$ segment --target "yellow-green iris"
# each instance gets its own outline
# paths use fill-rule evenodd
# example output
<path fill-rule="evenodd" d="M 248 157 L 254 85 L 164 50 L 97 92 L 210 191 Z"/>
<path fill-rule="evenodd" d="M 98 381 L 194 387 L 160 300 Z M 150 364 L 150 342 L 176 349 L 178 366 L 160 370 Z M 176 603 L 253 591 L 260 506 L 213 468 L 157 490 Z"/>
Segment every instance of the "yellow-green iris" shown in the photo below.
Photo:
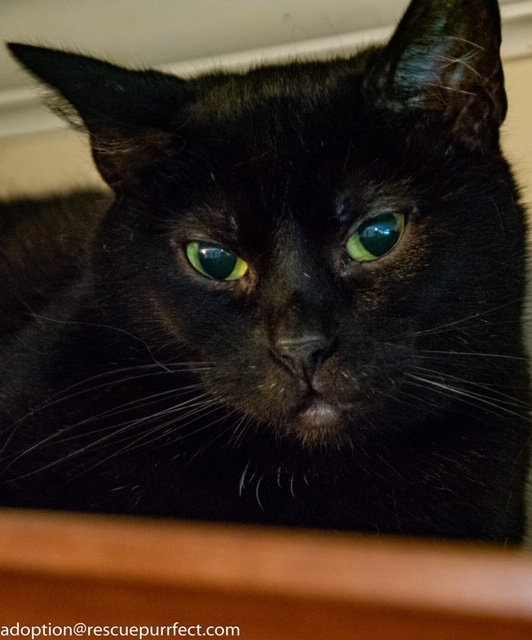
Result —
<path fill-rule="evenodd" d="M 395 213 L 388 213 L 375 217 L 363 223 L 349 238 L 346 245 L 348 255 L 354 260 L 361 262 L 375 260 L 385 255 L 391 251 L 400 239 L 404 228 L 404 215 Z"/>
<path fill-rule="evenodd" d="M 192 242 L 187 244 L 186 249 L 187 257 L 194 268 L 200 273 L 207 277 L 222 281 L 233 281 L 241 278 L 248 272 L 248 264 L 233 252 L 225 248 L 205 242 Z"/>

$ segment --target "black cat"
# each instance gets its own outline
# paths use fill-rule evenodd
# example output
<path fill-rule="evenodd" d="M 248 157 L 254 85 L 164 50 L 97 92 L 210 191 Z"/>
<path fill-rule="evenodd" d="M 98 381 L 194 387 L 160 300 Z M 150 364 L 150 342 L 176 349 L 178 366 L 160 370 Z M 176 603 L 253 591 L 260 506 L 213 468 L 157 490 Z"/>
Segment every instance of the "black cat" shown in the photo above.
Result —
<path fill-rule="evenodd" d="M 117 198 L 94 231 L 75 234 L 83 259 L 25 321 L 16 317 L 6 329 L 1 359 L 1 500 L 4 505 L 137 514 L 476 539 L 516 544 L 524 533 L 523 494 L 529 454 L 529 383 L 521 326 L 525 267 L 525 219 L 511 174 L 500 150 L 498 130 L 507 109 L 499 54 L 500 22 L 496 0 L 414 0 L 387 47 L 366 50 L 349 59 L 258 68 L 244 74 L 220 73 L 188 81 L 153 71 L 130 71 L 82 56 L 15 43 L 9 47 L 25 66 L 62 95 L 61 110 L 80 117 L 91 137 L 95 162 Z M 29 267 L 23 283 L 3 284 L 23 301 L 32 289 Z M 14 251 L 21 239 L 9 233 L 4 245 Z M 39 237 L 39 224 L 31 224 L 24 236 Z M 74 229 L 81 222 L 73 209 L 67 218 Z M 69 252 L 58 251 L 59 266 Z"/>

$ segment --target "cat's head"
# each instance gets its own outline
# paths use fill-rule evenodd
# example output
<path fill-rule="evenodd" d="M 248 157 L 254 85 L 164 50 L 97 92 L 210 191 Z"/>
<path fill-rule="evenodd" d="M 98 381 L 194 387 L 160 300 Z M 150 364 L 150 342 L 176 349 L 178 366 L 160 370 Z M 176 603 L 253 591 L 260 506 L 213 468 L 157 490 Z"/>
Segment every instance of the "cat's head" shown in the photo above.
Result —
<path fill-rule="evenodd" d="M 244 74 L 214 74 L 187 81 L 157 72 L 128 71 L 87 57 L 23 45 L 11 45 L 12 53 L 71 104 L 90 133 L 96 165 L 118 195 L 96 242 L 94 263 L 98 281 L 127 319 L 129 330 L 140 334 L 156 351 L 159 344 L 177 355 L 184 344 L 190 360 L 201 364 L 198 373 L 207 392 L 238 415 L 310 444 L 349 442 L 359 430 L 395 428 L 411 421 L 413 406 L 419 417 L 461 398 L 442 391 L 452 376 L 456 381 L 470 375 L 471 355 L 489 350 L 488 340 L 497 340 L 501 352 L 515 343 L 501 323 L 517 321 L 522 290 L 523 226 L 521 212 L 515 204 L 512 180 L 498 147 L 498 131 L 507 109 L 499 54 L 500 24 L 497 0 L 414 0 L 389 44 L 344 60 L 259 68 Z M 489 375 L 481 363 L 472 378 L 480 385 Z"/>

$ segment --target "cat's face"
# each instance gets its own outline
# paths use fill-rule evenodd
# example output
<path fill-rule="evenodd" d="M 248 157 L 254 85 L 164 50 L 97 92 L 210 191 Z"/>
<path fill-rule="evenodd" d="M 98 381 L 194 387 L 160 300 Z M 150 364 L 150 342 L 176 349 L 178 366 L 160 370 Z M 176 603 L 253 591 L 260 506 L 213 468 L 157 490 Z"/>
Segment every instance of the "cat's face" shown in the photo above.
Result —
<path fill-rule="evenodd" d="M 237 112 L 205 115 L 207 108 L 200 100 L 191 108 L 186 125 L 180 128 L 173 152 L 154 169 L 149 168 L 107 221 L 118 228 L 116 251 L 107 245 L 107 255 L 121 255 L 119 266 L 105 267 L 129 301 L 130 314 L 153 350 L 160 344 L 187 345 L 187 359 L 197 363 L 204 390 L 231 410 L 308 444 L 340 444 L 377 429 L 392 429 L 409 422 L 423 369 L 438 370 L 437 352 L 489 349 L 478 327 L 494 318 L 493 309 L 505 303 L 494 280 L 511 280 L 515 265 L 500 266 L 507 251 L 517 251 L 516 218 L 499 212 L 513 210 L 511 183 L 500 179 L 507 171 L 496 153 L 487 158 L 453 144 L 449 133 L 438 120 L 422 126 L 411 114 L 394 115 L 374 109 L 362 98 L 361 81 L 332 90 L 313 103 L 302 87 L 310 85 L 308 68 L 292 69 L 292 84 L 283 87 L 284 69 L 238 79 L 238 91 L 253 98 L 239 98 Z M 426 402 L 415 408 L 419 415 L 445 403 L 445 396 L 424 391 Z M 467 376 L 468 359 L 455 362 L 446 359 L 443 369 L 457 376 Z M 227 78 L 225 92 L 235 94 L 234 79 Z"/>
<path fill-rule="evenodd" d="M 367 52 L 347 61 L 254 70 L 246 75 L 213 76 L 187 82 L 159 74 L 136 74 L 67 54 L 16 47 L 14 52 L 74 104 L 93 136 L 95 159 L 103 175 L 117 192 L 117 200 L 102 229 L 93 260 L 103 295 L 127 310 L 128 330 L 138 333 L 157 357 L 191 362 L 205 392 L 241 417 L 310 444 L 341 444 L 355 440 L 363 432 L 404 427 L 415 407 L 417 415 L 440 410 L 460 394 L 448 393 L 449 381 L 470 378 L 470 354 L 486 352 L 495 339 L 504 353 L 504 323 L 517 323 L 522 286 L 522 219 L 514 202 L 512 181 L 498 148 L 498 129 L 506 108 L 498 50 L 500 38 L 498 10 L 495 0 L 415 0 L 387 49 Z M 493 376 L 480 366 L 472 384 L 480 384 Z M 93 95 L 102 77 L 109 78 L 106 96 Z"/>

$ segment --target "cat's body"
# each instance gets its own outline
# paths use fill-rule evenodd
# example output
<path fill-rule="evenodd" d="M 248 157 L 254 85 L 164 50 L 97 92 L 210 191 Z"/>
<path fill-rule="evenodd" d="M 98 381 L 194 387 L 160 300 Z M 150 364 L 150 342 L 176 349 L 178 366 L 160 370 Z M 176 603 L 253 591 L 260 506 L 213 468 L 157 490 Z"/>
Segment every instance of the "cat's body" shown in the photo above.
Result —
<path fill-rule="evenodd" d="M 519 542 L 523 531 L 523 493 L 529 450 L 529 382 L 521 330 L 525 260 L 524 217 L 510 171 L 498 147 L 498 130 L 506 108 L 498 51 L 499 21 L 496 1 L 414 2 L 388 48 L 368 51 L 351 60 L 255 69 L 246 75 L 215 75 L 187 82 L 159 74 L 128 72 L 77 56 L 16 45 L 12 51 L 74 104 L 92 135 L 96 164 L 118 195 L 109 213 L 87 238 L 90 262 L 54 300 L 17 331 L 8 332 L 1 357 L 2 503 L 10 505 L 140 514 Z"/>
<path fill-rule="evenodd" d="M 87 191 L 64 196 L 22 200 L 0 203 L 0 272 L 3 278 L 2 295 L 0 301 L 0 338 L 19 330 L 29 322 L 85 271 L 89 258 L 90 238 L 103 214 L 110 205 L 111 197 L 99 191 Z"/>

